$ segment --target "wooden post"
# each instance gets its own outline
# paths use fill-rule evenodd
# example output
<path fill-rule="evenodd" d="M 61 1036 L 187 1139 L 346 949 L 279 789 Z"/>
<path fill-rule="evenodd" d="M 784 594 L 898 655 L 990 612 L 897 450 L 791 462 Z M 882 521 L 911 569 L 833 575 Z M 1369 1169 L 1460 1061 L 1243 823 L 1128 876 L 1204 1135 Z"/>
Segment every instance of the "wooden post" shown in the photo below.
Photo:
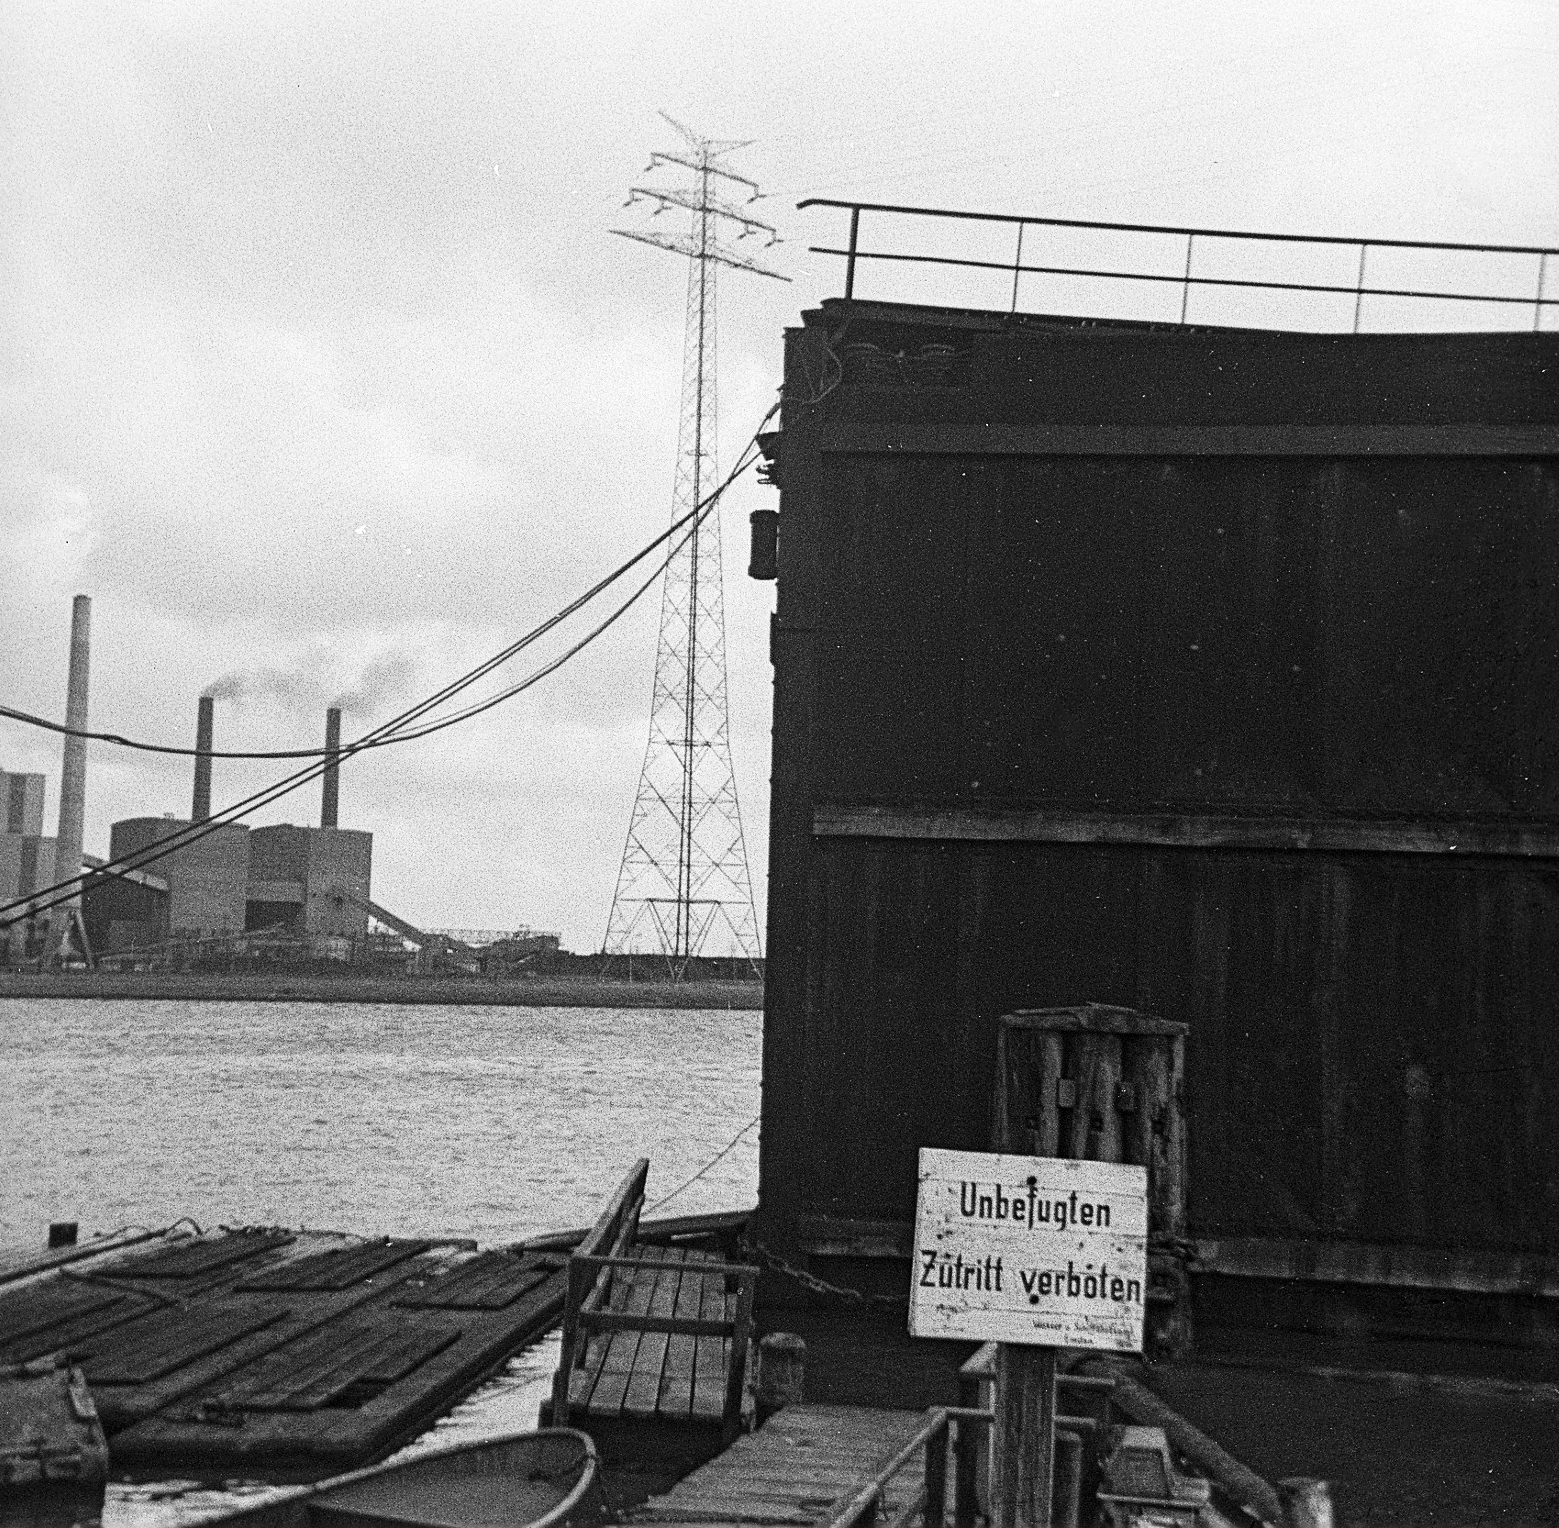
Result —
<path fill-rule="evenodd" d="M 946 1508 L 948 1456 L 951 1440 L 951 1422 L 947 1421 L 941 1431 L 927 1441 L 924 1465 L 924 1481 L 925 1503 L 922 1514 L 923 1528 L 943 1528 Z"/>
<path fill-rule="evenodd" d="M 1278 1481 L 1278 1491 L 1283 1507 L 1283 1528 L 1333 1528 L 1334 1516 L 1329 1483 L 1323 1480 L 1299 1477 L 1293 1477 Z"/>
<path fill-rule="evenodd" d="M 1179 1246 L 1187 1235 L 1187 1129 L 1184 1067 L 1187 1026 L 1122 1008 L 1088 1004 L 1066 1009 L 1022 1010 L 1002 1016 L 998 1025 L 996 1094 L 992 1114 L 992 1150 L 1135 1164 L 1148 1169 L 1149 1229 L 1159 1249 L 1149 1253 L 1150 1280 L 1156 1295 L 1172 1294 L 1172 1304 L 1155 1299 L 1148 1309 L 1146 1335 L 1149 1351 L 1167 1356 L 1183 1356 L 1193 1346 L 1188 1280 Z"/>
<path fill-rule="evenodd" d="M 1080 1528 L 1081 1517 L 1083 1454 L 1082 1437 L 1076 1431 L 1060 1430 L 1056 1435 L 1053 1496 L 1054 1528 Z"/>
<path fill-rule="evenodd" d="M 755 1401 L 757 1422 L 761 1425 L 776 1412 L 787 1406 L 801 1404 L 804 1400 L 807 1347 L 804 1339 L 794 1333 L 774 1332 L 762 1336 L 759 1346 Z"/>
<path fill-rule="evenodd" d="M 1051 1528 L 1054 1443 L 1056 1348 L 1003 1344 L 998 1345 L 996 1367 L 995 1446 L 995 1479 L 992 1503 L 992 1528 Z"/>
<path fill-rule="evenodd" d="M 966 1420 L 960 1419 L 956 1422 L 955 1477 L 955 1528 L 975 1528 L 976 1518 L 981 1515 L 982 1480 L 988 1490 L 989 1480 L 983 1469 L 991 1456 L 991 1437 L 984 1427 L 977 1428 Z M 961 1367 L 959 1374 L 959 1407 L 971 1410 L 983 1409 L 984 1397 L 981 1391 L 985 1382 L 980 1375 L 968 1372 L 973 1360 Z"/>

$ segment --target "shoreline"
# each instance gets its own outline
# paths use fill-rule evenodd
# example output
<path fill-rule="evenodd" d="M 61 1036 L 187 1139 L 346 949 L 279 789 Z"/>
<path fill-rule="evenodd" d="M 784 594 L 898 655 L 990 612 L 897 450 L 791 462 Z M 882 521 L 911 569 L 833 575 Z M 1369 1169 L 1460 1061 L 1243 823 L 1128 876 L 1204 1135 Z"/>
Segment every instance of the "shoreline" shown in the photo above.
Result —
<path fill-rule="evenodd" d="M 365 977 L 324 975 L 97 972 L 0 973 L 0 998 L 74 999 L 89 998 L 155 1000 L 354 1003 L 471 1006 L 716 1009 L 762 1010 L 764 987 L 760 981 L 691 980 L 686 982 L 607 980 L 589 977 L 451 978 Z"/>

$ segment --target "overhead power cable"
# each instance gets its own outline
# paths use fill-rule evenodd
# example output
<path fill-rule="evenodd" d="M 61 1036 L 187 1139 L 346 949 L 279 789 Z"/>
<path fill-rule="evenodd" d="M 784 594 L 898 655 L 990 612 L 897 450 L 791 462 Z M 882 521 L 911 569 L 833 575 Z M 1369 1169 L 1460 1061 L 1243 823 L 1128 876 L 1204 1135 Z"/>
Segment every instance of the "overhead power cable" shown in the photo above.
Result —
<path fill-rule="evenodd" d="M 423 737 L 480 714 L 526 690 L 564 664 L 608 628 L 650 588 L 683 544 L 679 541 L 644 582 L 606 618 L 567 651 L 506 690 L 419 729 L 410 725 L 488 674 L 571 615 L 681 530 L 688 534 L 713 509 L 728 487 L 757 460 L 757 437 L 779 407 L 775 403 L 739 455 L 736 465 L 709 495 L 617 569 L 517 641 L 399 715 L 335 751 L 320 750 L 211 756 L 216 757 L 305 757 L 317 761 L 198 823 L 193 823 L 148 846 L 0 906 L 0 928 L 71 901 L 86 884 L 107 878 L 125 878 L 125 872 L 140 870 L 279 799 L 322 775 L 326 769 L 370 748 Z M 143 745 L 153 751 L 192 754 L 198 751 Z"/>
<path fill-rule="evenodd" d="M 117 733 L 74 729 L 28 712 L 0 704 L 0 718 L 8 719 L 62 736 L 107 743 L 139 751 L 182 757 L 204 757 L 223 760 L 325 759 L 352 749 L 380 747 L 426 735 L 424 731 L 364 740 L 333 750 L 317 747 L 288 750 L 202 750 L 180 745 L 156 744 Z M 537 626 L 503 652 L 486 661 L 474 675 L 480 678 L 524 649 L 587 604 L 625 574 L 717 500 L 731 482 L 752 464 L 746 457 L 751 445 L 743 451 L 744 460 L 701 505 L 696 507 L 578 598 Z"/>

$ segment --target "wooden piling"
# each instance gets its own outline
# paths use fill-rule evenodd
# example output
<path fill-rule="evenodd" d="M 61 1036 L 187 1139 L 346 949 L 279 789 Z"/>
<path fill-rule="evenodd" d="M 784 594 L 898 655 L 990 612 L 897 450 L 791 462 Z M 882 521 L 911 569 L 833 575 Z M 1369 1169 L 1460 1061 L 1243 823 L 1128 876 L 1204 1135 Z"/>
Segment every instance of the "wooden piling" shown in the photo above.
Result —
<path fill-rule="evenodd" d="M 1050 1528 L 1054 1458 L 1056 1349 L 1002 1343 L 997 1347 L 996 1372 L 995 1458 L 997 1474 L 992 1503 L 992 1528 Z"/>
<path fill-rule="evenodd" d="M 794 1333 L 775 1332 L 764 1335 L 759 1344 L 755 1400 L 757 1419 L 760 1425 L 784 1406 L 801 1404 L 805 1398 L 806 1341 Z"/>
<path fill-rule="evenodd" d="M 1324 1480 L 1302 1477 L 1291 1477 L 1278 1482 L 1278 1492 L 1283 1508 L 1282 1528 L 1334 1528 L 1334 1515 L 1329 1483 Z"/>

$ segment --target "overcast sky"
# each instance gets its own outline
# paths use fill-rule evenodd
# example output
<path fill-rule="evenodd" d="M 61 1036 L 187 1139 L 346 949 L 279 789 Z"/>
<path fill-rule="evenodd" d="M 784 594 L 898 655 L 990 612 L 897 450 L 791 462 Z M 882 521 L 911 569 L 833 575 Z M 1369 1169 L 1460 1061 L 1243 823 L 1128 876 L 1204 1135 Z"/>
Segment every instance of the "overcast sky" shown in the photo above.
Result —
<path fill-rule="evenodd" d="M 794 283 L 721 273 L 720 434 L 728 462 L 775 397 L 784 325 L 839 286 L 838 271 L 804 247 L 839 233 L 829 214 L 793 210 L 802 195 L 833 195 L 1085 218 L 1508 243 L 1559 243 L 1559 8 L 1552 4 L 1150 4 L 842 5 L 352 3 L 7 3 L 0 10 L 0 186 L 5 304 L 0 420 L 0 698 L 62 717 L 71 594 L 94 597 L 93 726 L 186 744 L 200 689 L 233 672 L 253 675 L 252 695 L 218 702 L 218 746 L 309 746 L 321 736 L 325 701 L 370 679 L 353 733 L 499 648 L 662 528 L 671 509 L 686 264 L 606 233 L 643 215 L 621 204 L 654 149 L 678 146 L 658 107 L 713 136 L 756 139 L 733 162 L 775 195 L 764 211 L 790 241 L 766 254 Z M 374 831 L 375 898 L 435 927 L 550 927 L 576 950 L 600 947 L 645 740 L 658 602 L 648 598 L 607 637 L 541 687 L 469 726 L 349 764 L 342 777 L 342 824 Z M 744 482 L 723 513 L 733 746 L 759 905 L 766 876 L 770 586 L 745 579 L 746 515 L 775 492 Z M 111 820 L 189 808 L 188 763 L 92 746 L 87 849 L 105 853 Z M 47 772 L 52 832 L 59 767 L 57 741 L 0 721 L 0 767 Z M 265 783 L 278 766 L 217 765 L 217 807 Z M 309 788 L 256 820 L 317 821 L 317 789 Z M 1025 287 L 1021 305 L 1064 310 L 1078 294 Z M 1001 293 L 943 287 L 943 301 L 1002 302 Z M 1520 291 L 1533 272 L 1516 264 L 1490 275 Z"/>

